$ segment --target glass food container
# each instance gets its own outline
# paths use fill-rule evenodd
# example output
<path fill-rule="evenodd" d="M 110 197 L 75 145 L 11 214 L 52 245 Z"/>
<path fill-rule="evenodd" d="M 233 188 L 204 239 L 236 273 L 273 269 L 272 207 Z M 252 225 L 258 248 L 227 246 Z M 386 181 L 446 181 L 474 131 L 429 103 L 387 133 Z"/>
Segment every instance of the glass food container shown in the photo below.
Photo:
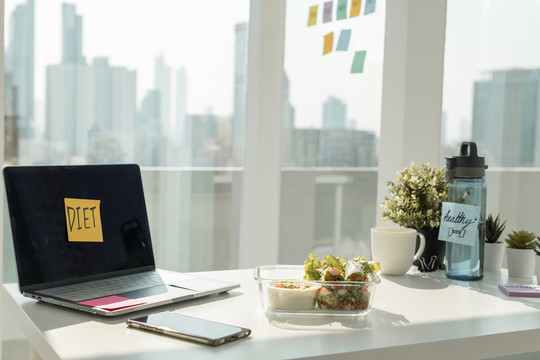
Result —
<path fill-rule="evenodd" d="M 304 267 L 293 265 L 264 265 L 256 268 L 254 275 L 258 285 L 262 307 L 267 314 L 275 315 L 324 316 L 364 316 L 371 310 L 376 286 L 381 281 L 377 275 L 371 274 L 370 281 L 324 281 L 304 280 Z"/>

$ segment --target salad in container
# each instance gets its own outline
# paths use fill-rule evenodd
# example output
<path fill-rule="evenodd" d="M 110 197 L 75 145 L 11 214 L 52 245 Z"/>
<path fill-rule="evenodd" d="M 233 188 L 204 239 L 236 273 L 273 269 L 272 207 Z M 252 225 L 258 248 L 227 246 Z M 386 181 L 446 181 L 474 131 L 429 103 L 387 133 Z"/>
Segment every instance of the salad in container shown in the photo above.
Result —
<path fill-rule="evenodd" d="M 364 257 L 359 257 L 346 261 L 342 258 L 332 255 L 326 256 L 322 262 L 311 253 L 303 266 L 295 265 L 270 265 L 260 266 L 255 269 L 255 278 L 258 283 L 262 307 L 266 313 L 277 315 L 311 315 L 358 316 L 367 314 L 371 309 L 376 285 L 381 281 L 377 274 L 380 269 L 380 264 L 370 262 Z"/>

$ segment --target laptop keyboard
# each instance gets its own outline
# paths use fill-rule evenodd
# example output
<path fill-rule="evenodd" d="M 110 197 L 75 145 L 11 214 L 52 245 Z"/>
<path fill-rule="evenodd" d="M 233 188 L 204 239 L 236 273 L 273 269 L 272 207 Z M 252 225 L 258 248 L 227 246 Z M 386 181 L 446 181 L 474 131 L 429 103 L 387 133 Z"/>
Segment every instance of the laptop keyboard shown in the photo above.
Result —
<path fill-rule="evenodd" d="M 165 285 L 159 273 L 152 271 L 115 277 L 108 279 L 102 279 L 98 280 L 46 289 L 38 291 L 41 294 L 66 299 L 72 301 L 78 301 L 102 297 L 114 294 L 117 294 L 129 291 L 137 290 L 154 286 Z"/>

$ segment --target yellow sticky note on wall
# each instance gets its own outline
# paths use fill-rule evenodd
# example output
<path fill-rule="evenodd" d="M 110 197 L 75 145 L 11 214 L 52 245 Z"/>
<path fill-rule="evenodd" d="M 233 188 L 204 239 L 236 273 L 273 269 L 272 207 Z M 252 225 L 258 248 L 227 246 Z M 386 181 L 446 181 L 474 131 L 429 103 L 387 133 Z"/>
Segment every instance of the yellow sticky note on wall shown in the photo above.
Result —
<path fill-rule="evenodd" d="M 351 5 L 350 14 L 350 18 L 359 16 L 361 7 L 361 0 L 352 0 Z"/>
<path fill-rule="evenodd" d="M 324 42 L 323 55 L 325 55 L 333 50 L 333 41 L 334 33 L 332 32 L 324 36 Z"/>
<path fill-rule="evenodd" d="M 316 25 L 318 12 L 318 5 L 316 5 L 309 8 L 308 26 L 311 26 Z"/>
<path fill-rule="evenodd" d="M 69 242 L 103 242 L 103 236 L 100 209 L 100 200 L 79 199 L 69 198 L 64 198 L 67 230 Z"/>

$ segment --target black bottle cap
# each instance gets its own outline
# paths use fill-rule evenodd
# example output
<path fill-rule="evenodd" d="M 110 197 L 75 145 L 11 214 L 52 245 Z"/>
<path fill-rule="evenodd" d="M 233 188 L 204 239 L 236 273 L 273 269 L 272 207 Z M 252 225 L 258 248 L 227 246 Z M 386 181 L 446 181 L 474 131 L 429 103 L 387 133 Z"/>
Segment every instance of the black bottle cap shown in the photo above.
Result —
<path fill-rule="evenodd" d="M 460 155 L 446 158 L 446 164 L 445 181 L 450 182 L 455 177 L 476 178 L 485 177 L 485 169 L 487 168 L 484 157 L 479 157 L 477 153 L 477 147 L 475 142 L 462 142 L 460 150 Z"/>

